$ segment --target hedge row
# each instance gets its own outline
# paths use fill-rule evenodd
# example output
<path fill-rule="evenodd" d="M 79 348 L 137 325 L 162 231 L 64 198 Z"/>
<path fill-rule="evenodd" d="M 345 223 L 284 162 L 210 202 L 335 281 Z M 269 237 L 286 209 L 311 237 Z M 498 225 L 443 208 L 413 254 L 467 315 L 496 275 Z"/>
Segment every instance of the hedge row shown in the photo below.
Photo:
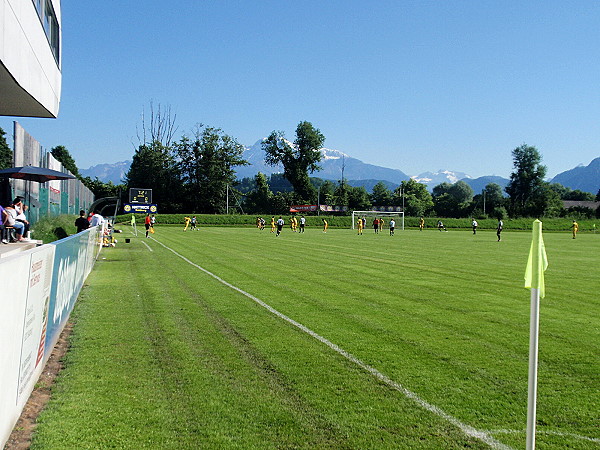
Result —
<path fill-rule="evenodd" d="M 199 226 L 244 226 L 251 227 L 256 226 L 256 216 L 244 215 L 213 215 L 201 214 L 196 216 Z M 306 215 L 307 227 L 321 227 L 323 217 L 327 220 L 331 228 L 351 228 L 351 216 L 310 216 Z M 543 219 L 543 230 L 548 231 L 569 231 L 572 223 L 571 219 L 561 218 Z M 505 230 L 531 230 L 533 219 L 529 218 L 520 218 L 518 219 L 507 219 L 503 221 Z M 452 218 L 441 218 L 447 229 L 471 229 L 471 219 L 467 218 L 456 219 Z M 156 216 L 158 224 L 183 224 L 185 214 L 161 214 Z M 594 225 L 600 229 L 600 220 L 578 220 L 580 231 L 596 231 Z M 477 221 L 479 230 L 494 230 L 497 226 L 497 219 L 482 219 Z M 419 217 L 405 217 L 405 228 L 418 228 Z M 427 229 L 436 229 L 438 218 L 426 217 L 425 222 Z M 131 223 L 131 214 L 117 216 L 116 223 Z M 143 226 L 145 214 L 135 214 L 137 226 Z M 283 216 L 287 226 L 289 226 L 290 215 Z M 367 227 L 371 227 L 373 218 L 367 218 Z M 264 217 L 268 228 L 270 225 L 270 217 Z M 387 229 L 388 218 L 384 218 Z M 397 227 L 402 226 L 397 219 Z"/>

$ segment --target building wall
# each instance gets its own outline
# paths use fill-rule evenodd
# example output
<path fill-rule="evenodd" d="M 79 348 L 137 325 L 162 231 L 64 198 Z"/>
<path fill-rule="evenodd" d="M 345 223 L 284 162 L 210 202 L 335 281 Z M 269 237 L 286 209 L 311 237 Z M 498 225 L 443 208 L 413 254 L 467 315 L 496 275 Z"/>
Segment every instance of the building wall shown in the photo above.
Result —
<path fill-rule="evenodd" d="M 61 17 L 60 0 L 0 0 L 0 99 L 0 115 L 38 117 L 58 117 L 61 89 Z"/>

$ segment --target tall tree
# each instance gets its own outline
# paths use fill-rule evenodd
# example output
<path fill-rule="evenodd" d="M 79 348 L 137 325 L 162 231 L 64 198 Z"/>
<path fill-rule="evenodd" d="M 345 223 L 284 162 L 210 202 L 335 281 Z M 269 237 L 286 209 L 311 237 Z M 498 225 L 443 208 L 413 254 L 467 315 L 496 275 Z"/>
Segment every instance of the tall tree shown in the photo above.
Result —
<path fill-rule="evenodd" d="M 388 206 L 392 205 L 392 193 L 382 181 L 379 181 L 373 188 L 370 197 L 371 202 L 375 205 L 380 206 Z"/>
<path fill-rule="evenodd" d="M 66 148 L 66 147 L 60 145 L 51 149 L 51 152 L 50 152 L 55 159 L 62 163 L 62 165 L 74 175 L 78 178 L 82 178 L 74 159 Z"/>
<path fill-rule="evenodd" d="M 402 181 L 400 186 L 394 190 L 394 194 L 393 201 L 396 206 L 404 205 L 404 211 L 406 216 L 423 216 L 427 215 L 433 210 L 434 206 L 432 196 L 427 189 L 427 185 L 418 182 L 412 179 Z"/>
<path fill-rule="evenodd" d="M 5 137 L 6 133 L 0 126 L 0 169 L 10 168 L 13 167 L 13 153 L 8 144 Z"/>
<path fill-rule="evenodd" d="M 195 131 L 193 141 L 185 137 L 174 147 L 183 181 L 186 186 L 188 202 L 193 211 L 205 213 L 223 213 L 226 209 L 227 186 L 235 184 L 236 178 L 235 167 L 249 164 L 242 157 L 244 147 L 233 138 L 223 133 L 220 129 L 199 125 Z"/>
<path fill-rule="evenodd" d="M 266 154 L 265 162 L 272 166 L 282 163 L 284 170 L 284 176 L 292 185 L 296 194 L 305 202 L 313 201 L 316 197 L 316 191 L 310 182 L 309 173 L 320 169 L 319 163 L 322 158 L 321 150 L 325 139 L 324 135 L 309 122 L 304 121 L 299 123 L 296 129 L 296 138 L 293 144 L 286 140 L 283 132 L 273 131 L 269 137 L 261 144 Z"/>
<path fill-rule="evenodd" d="M 248 213 L 267 213 L 272 211 L 272 204 L 273 194 L 269 186 L 267 178 L 263 173 L 259 172 L 255 177 L 255 188 L 247 194 L 244 203 L 244 211 Z"/>
<path fill-rule="evenodd" d="M 433 199 L 435 206 L 435 210 L 438 215 L 448 217 L 464 217 L 470 213 L 470 203 L 473 198 L 473 190 L 468 184 L 461 180 L 453 184 L 445 182 L 434 187 L 433 192 Z"/>
<path fill-rule="evenodd" d="M 542 157 L 535 147 L 524 144 L 512 151 L 514 170 L 510 176 L 510 181 L 508 185 L 505 189 L 509 196 L 509 203 L 510 215 L 514 217 L 519 216 L 538 216 L 544 213 L 540 208 L 539 196 L 549 192 L 548 190 L 542 189 L 546 172 L 546 166 L 541 164 Z"/>

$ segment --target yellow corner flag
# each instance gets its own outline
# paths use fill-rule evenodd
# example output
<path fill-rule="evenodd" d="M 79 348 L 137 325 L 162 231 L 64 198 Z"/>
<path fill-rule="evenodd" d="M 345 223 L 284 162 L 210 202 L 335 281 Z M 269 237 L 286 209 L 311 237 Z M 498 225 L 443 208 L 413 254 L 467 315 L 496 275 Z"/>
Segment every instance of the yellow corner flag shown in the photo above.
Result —
<path fill-rule="evenodd" d="M 136 222 L 135 220 L 135 216 L 136 215 L 132 214 L 131 221 L 131 226 L 134 226 Z"/>
<path fill-rule="evenodd" d="M 525 275 L 525 288 L 533 288 L 539 290 L 540 297 L 545 297 L 544 271 L 548 268 L 548 263 L 542 233 L 542 222 L 537 219 L 533 223 L 533 230 L 532 241 L 527 265 Z"/>

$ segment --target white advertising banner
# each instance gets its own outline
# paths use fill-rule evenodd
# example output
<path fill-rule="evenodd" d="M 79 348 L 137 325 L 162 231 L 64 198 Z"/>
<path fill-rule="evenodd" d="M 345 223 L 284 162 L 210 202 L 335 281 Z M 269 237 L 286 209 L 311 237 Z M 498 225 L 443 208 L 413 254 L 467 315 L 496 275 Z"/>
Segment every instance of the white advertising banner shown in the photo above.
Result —
<path fill-rule="evenodd" d="M 15 422 L 19 417 L 21 409 L 17 407 L 20 352 L 22 346 L 13 343 L 20 341 L 23 334 L 24 320 L 27 303 L 27 289 L 29 278 L 29 269 L 31 258 L 31 252 L 26 252 L 2 260 L 0 264 L 0 277 L 3 287 L 0 293 L 0 417 L 0 443 L 4 442 L 1 437 L 9 435 Z"/>
<path fill-rule="evenodd" d="M 48 319 L 48 314 L 55 246 L 42 246 L 32 252 L 29 268 L 29 274 L 25 314 L 22 334 L 19 370 L 18 403 L 25 403 L 43 367 L 44 350 Z"/>

